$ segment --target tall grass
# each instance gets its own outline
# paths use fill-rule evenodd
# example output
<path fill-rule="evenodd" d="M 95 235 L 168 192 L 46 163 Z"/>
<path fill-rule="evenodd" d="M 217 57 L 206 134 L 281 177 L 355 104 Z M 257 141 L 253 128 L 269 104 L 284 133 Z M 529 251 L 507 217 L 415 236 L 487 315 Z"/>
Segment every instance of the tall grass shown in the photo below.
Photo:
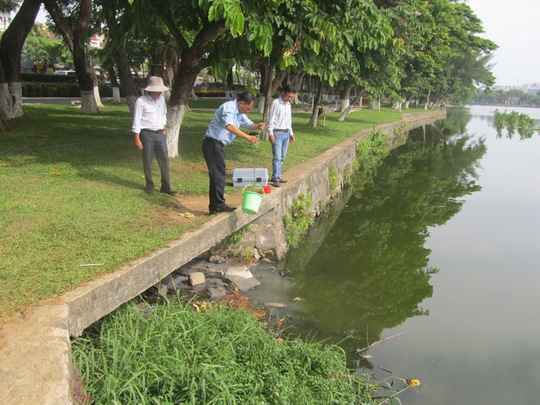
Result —
<path fill-rule="evenodd" d="M 75 364 L 86 383 L 86 392 L 99 404 L 306 404 L 372 404 L 373 387 L 365 384 L 357 375 L 346 368 L 344 352 L 337 346 L 303 342 L 298 339 L 281 341 L 275 333 L 265 329 L 263 324 L 256 322 L 253 314 L 246 310 L 233 310 L 220 304 L 201 312 L 195 312 L 188 302 L 170 302 L 142 309 L 139 305 L 127 304 L 114 314 L 107 317 L 93 330 L 88 331 L 85 336 L 73 342 Z"/>
<path fill-rule="evenodd" d="M 102 274 L 108 273 L 163 246 L 209 219 L 206 215 L 186 220 L 181 214 L 185 212 L 182 197 L 193 195 L 208 195 L 207 169 L 201 150 L 201 143 L 213 110 L 194 110 L 186 114 L 181 131 L 179 143 L 179 157 L 171 160 L 171 184 L 180 193 L 176 199 L 164 194 L 147 195 L 143 192 L 144 182 L 140 152 L 134 147 L 130 114 L 127 105 L 108 103 L 98 116 L 83 116 L 75 105 L 23 105 L 24 117 L 10 121 L 11 131 L 0 136 L 0 282 L 0 317 L 67 291 Z M 350 114 L 345 122 L 337 122 L 338 113 L 328 113 L 323 127 L 321 120 L 317 128 L 308 128 L 309 113 L 295 112 L 293 119 L 297 143 L 290 146 L 284 170 L 320 154 L 360 130 L 400 119 L 401 114 L 390 110 L 376 111 L 364 110 Z M 226 149 L 228 179 L 236 167 L 265 167 L 271 170 L 272 153 L 267 141 L 257 147 L 240 139 Z M 240 193 L 241 189 L 227 186 L 226 194 Z M 209 100 L 202 100 L 192 106 L 208 106 Z M 251 119 L 257 123 L 261 118 L 260 114 L 250 114 Z M 155 177 L 159 182 L 159 174 L 154 163 Z"/>

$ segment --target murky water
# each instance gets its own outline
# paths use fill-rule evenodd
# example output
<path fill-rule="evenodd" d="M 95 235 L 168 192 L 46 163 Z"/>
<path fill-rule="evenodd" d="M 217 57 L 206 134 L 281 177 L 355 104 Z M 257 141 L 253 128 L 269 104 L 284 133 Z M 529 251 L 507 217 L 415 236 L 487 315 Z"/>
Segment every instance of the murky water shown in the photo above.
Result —
<path fill-rule="evenodd" d="M 474 106 L 450 114 L 448 119 L 432 127 L 413 131 L 410 141 L 390 154 L 371 183 L 357 184 L 344 201 L 345 207 L 337 207 L 324 219 L 300 248 L 292 251 L 284 265 L 291 273 L 291 279 L 262 274 L 267 296 L 254 299 L 283 301 L 289 305 L 285 312 L 303 335 L 339 343 L 345 350 L 351 364 L 382 379 L 391 375 L 420 378 L 422 385 L 401 395 L 402 404 L 540 404 L 537 385 L 540 380 L 540 236 L 540 137 L 537 132 L 532 139 L 520 140 L 519 136 L 498 138 L 492 124 L 494 107 Z M 512 108 L 534 118 L 540 121 L 540 109 Z"/>

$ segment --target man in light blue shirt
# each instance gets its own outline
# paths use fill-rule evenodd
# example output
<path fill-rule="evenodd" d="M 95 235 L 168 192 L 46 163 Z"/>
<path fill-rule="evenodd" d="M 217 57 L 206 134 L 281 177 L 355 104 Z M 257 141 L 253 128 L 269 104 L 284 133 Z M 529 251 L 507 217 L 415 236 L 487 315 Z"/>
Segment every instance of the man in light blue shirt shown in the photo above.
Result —
<path fill-rule="evenodd" d="M 227 205 L 224 197 L 226 174 L 224 146 L 231 144 L 236 136 L 243 138 L 253 144 L 258 144 L 257 138 L 244 132 L 240 128 L 246 128 L 250 131 L 264 129 L 265 125 L 264 123 L 255 124 L 245 115 L 253 109 L 255 102 L 255 97 L 250 93 L 246 92 L 238 95 L 237 99 L 225 102 L 217 109 L 207 129 L 202 148 L 209 173 L 209 201 L 210 199 L 209 210 L 210 214 L 235 211 L 236 207 L 231 207 Z"/>
<path fill-rule="evenodd" d="M 268 122 L 268 127 L 269 139 L 272 144 L 273 157 L 272 166 L 272 181 L 274 187 L 280 187 L 280 183 L 288 182 L 282 178 L 281 173 L 282 166 L 288 149 L 289 142 L 294 143 L 295 139 L 292 127 L 292 114 L 290 101 L 294 98 L 296 90 L 288 85 L 285 85 L 282 90 L 281 96 L 274 100 L 270 106 Z"/>

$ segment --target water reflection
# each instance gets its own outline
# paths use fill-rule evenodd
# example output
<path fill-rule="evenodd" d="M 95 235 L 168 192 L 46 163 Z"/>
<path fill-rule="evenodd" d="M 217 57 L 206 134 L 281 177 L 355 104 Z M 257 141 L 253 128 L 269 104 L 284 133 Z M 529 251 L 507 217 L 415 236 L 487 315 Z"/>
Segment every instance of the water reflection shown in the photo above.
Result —
<path fill-rule="evenodd" d="M 293 320 L 305 333 L 316 332 L 316 338 L 340 343 L 352 358 L 355 352 L 379 340 L 384 329 L 395 327 L 411 317 L 430 314 L 420 304 L 434 292 L 429 278 L 439 270 L 428 266 L 429 250 L 425 246 L 429 226 L 442 225 L 460 210 L 463 203 L 462 197 L 480 190 L 476 182 L 478 163 L 487 150 L 484 142 L 467 135 L 465 129 L 470 116 L 449 114 L 448 119 L 412 132 L 410 140 L 404 145 L 392 151 L 374 177 L 366 180 L 359 176 L 350 192 L 350 197 L 342 212 L 330 215 L 300 247 L 290 252 L 286 265 L 297 280 L 289 292 L 290 297 L 302 297 L 302 318 Z"/>

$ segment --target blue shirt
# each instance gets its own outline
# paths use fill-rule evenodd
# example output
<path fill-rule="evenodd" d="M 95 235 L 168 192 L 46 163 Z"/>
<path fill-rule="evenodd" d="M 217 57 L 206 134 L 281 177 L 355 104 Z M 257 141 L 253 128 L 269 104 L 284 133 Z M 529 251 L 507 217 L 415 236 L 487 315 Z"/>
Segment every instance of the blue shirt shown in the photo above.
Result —
<path fill-rule="evenodd" d="M 253 123 L 246 115 L 239 112 L 237 102 L 235 99 L 224 103 L 217 109 L 206 131 L 206 136 L 220 141 L 224 145 L 230 145 L 236 136 L 224 128 L 228 125 L 232 125 L 238 128 L 244 127 L 249 128 Z"/>

